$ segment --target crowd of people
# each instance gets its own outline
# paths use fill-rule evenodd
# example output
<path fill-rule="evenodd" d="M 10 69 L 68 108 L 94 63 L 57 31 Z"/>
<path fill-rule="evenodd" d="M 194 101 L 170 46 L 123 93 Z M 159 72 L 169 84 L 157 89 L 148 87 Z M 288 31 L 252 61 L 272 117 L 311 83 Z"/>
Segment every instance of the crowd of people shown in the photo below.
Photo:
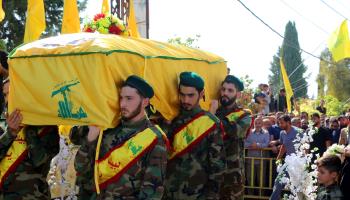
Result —
<path fill-rule="evenodd" d="M 349 158 L 347 158 L 341 163 L 338 157 L 333 157 L 329 158 L 329 155 L 323 155 L 332 144 L 349 145 L 350 139 L 349 135 L 350 119 L 350 112 L 344 111 L 343 115 L 337 116 L 327 116 L 327 110 L 325 106 L 325 101 L 322 99 L 320 105 L 315 108 L 316 112 L 310 114 L 306 112 L 300 112 L 300 114 L 286 113 L 286 103 L 280 109 L 277 105 L 277 112 L 273 113 L 266 113 L 271 107 L 269 95 L 265 95 L 263 100 L 257 100 L 261 102 L 265 101 L 264 106 L 259 114 L 255 115 L 254 126 L 247 138 L 245 140 L 245 148 L 247 149 L 246 170 L 247 183 L 248 187 L 253 186 L 266 186 L 266 180 L 261 182 L 260 179 L 262 177 L 261 172 L 267 177 L 271 176 L 275 179 L 274 186 L 270 199 L 275 200 L 280 199 L 284 186 L 277 178 L 276 165 L 273 165 L 273 170 L 271 173 L 266 169 L 269 168 L 269 163 L 258 158 L 264 157 L 276 159 L 278 164 L 288 155 L 296 152 L 294 145 L 297 134 L 304 134 L 310 131 L 316 131 L 312 136 L 313 140 L 310 144 L 310 152 L 312 149 L 313 159 L 318 164 L 319 184 L 320 184 L 319 193 L 322 197 L 318 197 L 318 199 L 350 199 L 349 191 L 346 189 L 349 184 L 349 175 L 347 174 L 349 170 Z M 325 184 L 322 179 L 326 170 L 331 175 L 337 174 L 336 178 L 330 183 Z M 255 157 L 254 170 L 253 169 L 255 178 L 251 179 L 252 173 L 251 159 Z M 264 94 L 268 89 L 266 84 L 261 84 L 261 90 Z M 350 148 L 346 147 L 344 155 L 348 156 Z M 248 190 L 248 194 L 258 194 L 253 192 Z M 261 94 L 256 94 L 255 97 L 261 96 Z M 281 90 L 284 97 L 284 90 Z M 321 158 L 317 159 L 318 154 Z"/>
<path fill-rule="evenodd" d="M 209 112 L 200 108 L 200 102 L 204 97 L 204 79 L 195 72 L 182 72 L 179 77 L 178 93 L 179 103 L 179 114 L 171 122 L 163 119 L 160 113 L 146 112 L 150 106 L 150 100 L 154 95 L 153 87 L 146 80 L 134 75 L 129 76 L 120 87 L 119 101 L 120 113 L 116 113 L 120 118 L 120 122 L 113 128 L 102 131 L 98 126 L 76 126 L 70 130 L 70 140 L 75 144 L 80 146 L 74 161 L 77 174 L 76 184 L 79 188 L 77 198 L 82 200 L 91 199 L 215 199 L 243 199 L 245 179 L 244 148 L 248 149 L 247 156 L 252 157 L 262 156 L 258 151 L 267 147 L 272 149 L 270 156 L 274 156 L 279 160 L 294 152 L 293 140 L 299 132 L 307 131 L 312 127 L 316 127 L 318 132 L 310 146 L 318 149 L 315 153 L 323 154 L 330 145 L 335 142 L 346 145 L 349 143 L 350 112 L 343 116 L 328 118 L 315 112 L 310 116 L 304 112 L 299 115 L 285 114 L 285 91 L 282 89 L 274 107 L 280 112 L 272 113 L 268 107 L 256 115 L 236 103 L 245 87 L 240 79 L 232 75 L 227 75 L 221 83 L 218 100 L 212 100 Z M 7 102 L 11 80 L 7 78 L 3 83 L 3 92 L 5 99 L 4 109 L 6 120 L 6 125 L 0 137 L 0 199 L 9 200 L 34 199 L 50 199 L 50 190 L 46 180 L 52 158 L 59 152 L 59 138 L 57 126 L 39 126 L 23 125 L 22 111 L 17 109 L 7 114 Z M 340 199 L 342 198 L 335 181 L 339 174 L 343 178 L 340 186 L 346 199 L 348 193 L 344 188 L 349 181 L 349 165 L 345 163 L 342 169 L 336 158 L 322 157 L 319 166 L 320 173 L 327 172 L 334 182 L 328 181 L 329 177 L 320 175 L 320 181 L 325 187 L 319 198 L 336 193 Z M 261 92 L 255 97 L 259 102 L 262 97 L 270 106 L 271 101 L 268 86 L 261 84 Z M 280 199 L 283 185 L 277 181 L 270 199 Z M 247 167 L 247 180 L 251 180 L 251 169 Z M 253 162 L 256 167 L 260 167 L 259 160 Z M 321 105 L 320 110 L 326 113 L 326 109 Z"/>

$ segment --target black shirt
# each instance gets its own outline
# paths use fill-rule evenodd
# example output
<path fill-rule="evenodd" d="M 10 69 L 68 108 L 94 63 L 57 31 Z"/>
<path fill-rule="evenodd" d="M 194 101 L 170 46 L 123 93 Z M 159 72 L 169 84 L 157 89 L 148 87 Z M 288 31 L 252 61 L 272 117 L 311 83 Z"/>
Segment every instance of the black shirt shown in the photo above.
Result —
<path fill-rule="evenodd" d="M 317 110 L 321 113 L 324 114 L 326 114 L 326 110 L 327 111 L 325 107 L 318 106 L 316 109 Z"/>
<path fill-rule="evenodd" d="M 317 132 L 313 134 L 313 142 L 311 142 L 310 146 L 310 150 L 312 150 L 316 147 L 318 150 L 313 154 L 316 154 L 319 153 L 321 157 L 323 154 L 327 149 L 326 142 L 327 140 L 332 141 L 332 136 L 329 130 L 330 129 L 323 128 L 325 127 L 320 127 Z"/>

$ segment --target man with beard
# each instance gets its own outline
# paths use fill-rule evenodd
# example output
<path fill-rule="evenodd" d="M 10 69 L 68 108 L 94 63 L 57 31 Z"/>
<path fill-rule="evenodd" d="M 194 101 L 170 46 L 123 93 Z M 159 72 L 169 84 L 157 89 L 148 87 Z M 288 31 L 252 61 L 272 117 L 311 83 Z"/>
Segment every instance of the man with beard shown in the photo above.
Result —
<path fill-rule="evenodd" d="M 314 156 L 314 160 L 316 158 L 316 154 L 319 154 L 321 157 L 323 154 L 332 143 L 332 136 L 329 130 L 321 125 L 321 121 L 320 116 L 318 113 L 313 113 L 311 116 L 311 118 L 313 122 L 313 127 L 308 131 L 315 131 L 315 132 L 312 136 L 313 140 L 310 144 L 310 150 L 313 150 L 314 148 L 318 148 L 313 152 Z"/>
<path fill-rule="evenodd" d="M 95 162 L 95 153 L 97 141 L 100 133 L 100 129 L 94 126 L 74 128 L 71 133 L 71 138 L 83 137 L 82 143 L 75 160 L 75 167 L 78 174 L 77 183 L 80 187 L 79 198 L 83 200 L 90 199 L 161 199 L 163 195 L 164 189 L 163 182 L 165 174 L 167 160 L 166 141 L 166 137 L 160 128 L 150 123 L 145 114 L 145 109 L 154 94 L 152 87 L 144 80 L 136 76 L 129 76 L 121 88 L 120 94 L 121 122 L 117 127 L 105 130 L 103 133 L 99 156 L 97 162 Z M 98 196 L 94 191 L 94 184 L 91 184 L 94 178 L 94 168 L 97 164 L 98 186 L 101 191 Z"/>
<path fill-rule="evenodd" d="M 223 186 L 221 188 L 220 195 L 220 199 L 243 199 L 244 191 L 244 160 L 243 156 L 244 152 L 244 139 L 248 130 L 251 126 L 252 122 L 251 111 L 243 109 L 237 105 L 236 100 L 244 88 L 243 81 L 232 75 L 228 75 L 222 83 L 220 93 L 220 106 L 218 109 L 217 103 L 213 101 L 212 105 L 211 112 L 216 113 L 217 117 L 222 121 L 225 132 L 224 143 L 226 155 L 227 169 L 225 173 Z"/>
<path fill-rule="evenodd" d="M 225 156 L 223 142 L 223 131 L 219 119 L 210 113 L 202 110 L 199 104 L 200 100 L 204 97 L 204 81 L 199 75 L 193 72 L 184 72 L 180 73 L 179 96 L 181 106 L 179 115 L 173 120 L 169 130 L 168 137 L 172 146 L 173 151 L 171 153 L 167 168 L 166 183 L 166 192 L 163 199 L 170 200 L 219 199 L 219 195 L 220 187 L 223 181 L 223 174 L 225 171 Z"/>
<path fill-rule="evenodd" d="M 49 187 L 46 180 L 48 172 L 49 172 L 51 159 L 59 152 L 59 138 L 57 126 L 37 126 L 23 125 L 22 122 L 23 118 L 21 112 L 17 109 L 7 116 L 6 123 L 7 127 L 0 138 L 0 200 L 26 200 L 30 199 L 43 200 L 51 199 L 50 194 Z M 10 80 L 6 79 L 3 86 L 3 91 L 5 99 L 5 106 L 7 104 Z"/>
<path fill-rule="evenodd" d="M 281 147 L 278 154 L 277 159 L 278 163 L 286 154 L 286 156 L 290 155 L 295 152 L 295 147 L 294 147 L 296 136 L 302 134 L 300 133 L 299 133 L 297 128 L 292 126 L 291 122 L 291 118 L 287 115 L 282 115 L 279 119 L 279 125 L 282 130 L 280 134 L 280 139 Z M 274 184 L 273 191 L 271 195 L 270 200 L 280 200 L 281 198 L 281 194 L 283 187 L 284 189 L 284 184 L 280 182 L 282 175 L 286 173 L 287 178 L 288 174 L 285 170 L 281 170 L 277 176 L 277 177 Z"/>

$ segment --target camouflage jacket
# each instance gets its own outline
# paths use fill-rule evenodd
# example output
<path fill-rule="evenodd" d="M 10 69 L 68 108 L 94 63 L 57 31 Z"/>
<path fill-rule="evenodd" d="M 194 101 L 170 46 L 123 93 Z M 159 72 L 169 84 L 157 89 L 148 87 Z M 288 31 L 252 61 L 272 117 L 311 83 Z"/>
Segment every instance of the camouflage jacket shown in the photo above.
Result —
<path fill-rule="evenodd" d="M 222 122 L 224 129 L 225 133 L 224 142 L 225 150 L 226 154 L 227 170 L 225 174 L 225 185 L 232 185 L 233 182 L 240 182 L 243 180 L 234 180 L 237 179 L 241 179 L 238 177 L 233 177 L 238 173 L 238 169 L 244 169 L 243 161 L 244 143 L 243 141 L 245 137 L 247 132 L 251 125 L 252 119 L 250 112 L 243 109 L 244 113 L 241 118 L 236 121 L 230 121 L 226 116 L 232 112 L 242 110 L 236 107 L 232 109 L 227 109 L 221 106 L 217 111 L 216 115 Z"/>
<path fill-rule="evenodd" d="M 181 111 L 179 116 L 177 116 L 173 121 L 168 136 L 172 144 L 173 131 L 192 120 L 194 116 L 202 112 L 209 116 L 216 124 L 216 128 L 211 131 L 208 135 L 195 144 L 195 146 L 187 152 L 168 161 L 166 181 L 166 192 L 163 199 L 209 199 L 219 199 L 219 194 L 220 186 L 223 181 L 223 174 L 225 170 L 225 154 L 223 144 L 223 131 L 219 120 L 213 115 L 208 112 L 203 111 L 199 106 L 191 111 Z"/>
<path fill-rule="evenodd" d="M 94 192 L 95 188 L 93 173 L 94 169 L 94 165 L 96 142 L 90 143 L 87 142 L 86 135 L 88 131 L 88 127 L 83 127 L 76 129 L 72 129 L 71 138 L 77 138 L 77 134 L 85 137 L 81 142 L 81 146 L 76 156 L 75 163 L 75 167 L 78 174 L 77 181 L 80 188 L 79 195 L 79 199 L 128 199 L 161 199 L 163 195 L 164 189 L 163 182 L 165 178 L 165 173 L 167 161 L 167 152 L 166 143 L 160 132 L 156 132 L 158 139 L 157 144 L 140 158 L 138 161 L 125 171 L 119 179 L 107 185 L 106 189 L 102 190 L 100 195 L 98 195 Z M 123 122 L 115 128 L 104 131 L 101 145 L 99 158 L 103 157 L 111 150 L 115 147 L 122 144 L 138 133 L 149 127 L 154 126 L 147 120 L 143 120 L 132 124 Z M 78 139 L 72 139 L 77 143 Z"/>
<path fill-rule="evenodd" d="M 334 184 L 335 185 L 327 186 L 329 187 L 319 186 L 317 192 L 317 196 L 316 200 L 343 200 L 343 196 L 341 191 L 339 187 L 338 186 Z"/>
<path fill-rule="evenodd" d="M 40 138 L 38 134 L 42 127 L 36 126 L 26 126 L 24 129 L 26 140 L 28 147 L 28 153 L 24 159 L 5 180 L 3 186 L 0 190 L 0 199 L 8 200 L 35 199 L 50 199 L 49 187 L 46 180 L 50 165 L 51 160 L 59 151 L 59 138 L 57 126 L 46 127 L 45 133 Z M 0 138 L 0 159 L 4 159 L 8 150 L 15 138 L 10 133 L 9 128 Z"/>

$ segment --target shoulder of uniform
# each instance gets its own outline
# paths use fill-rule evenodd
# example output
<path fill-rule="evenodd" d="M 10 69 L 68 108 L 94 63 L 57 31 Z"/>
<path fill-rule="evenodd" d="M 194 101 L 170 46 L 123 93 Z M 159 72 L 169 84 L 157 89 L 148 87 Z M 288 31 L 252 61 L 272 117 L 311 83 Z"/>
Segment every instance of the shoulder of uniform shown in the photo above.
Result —
<path fill-rule="evenodd" d="M 215 115 L 214 115 L 211 113 L 206 111 L 205 114 L 212 120 L 216 123 L 220 123 L 220 119 Z"/>
<path fill-rule="evenodd" d="M 153 125 L 147 128 L 151 129 L 154 133 L 155 133 L 158 139 L 163 139 L 165 135 L 164 131 L 157 125 Z"/>
<path fill-rule="evenodd" d="M 250 115 L 252 115 L 252 111 L 249 109 L 243 109 L 244 112 Z"/>

